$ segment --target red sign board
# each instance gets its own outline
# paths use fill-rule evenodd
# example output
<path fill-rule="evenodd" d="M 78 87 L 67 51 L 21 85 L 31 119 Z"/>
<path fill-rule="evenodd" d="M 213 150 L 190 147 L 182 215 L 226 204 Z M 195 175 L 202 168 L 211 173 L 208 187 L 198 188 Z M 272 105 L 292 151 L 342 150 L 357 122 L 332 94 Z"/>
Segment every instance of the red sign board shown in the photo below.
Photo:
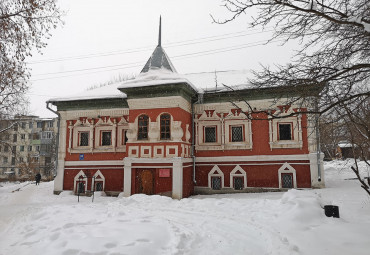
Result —
<path fill-rule="evenodd" d="M 170 169 L 159 169 L 159 177 L 170 177 Z"/>

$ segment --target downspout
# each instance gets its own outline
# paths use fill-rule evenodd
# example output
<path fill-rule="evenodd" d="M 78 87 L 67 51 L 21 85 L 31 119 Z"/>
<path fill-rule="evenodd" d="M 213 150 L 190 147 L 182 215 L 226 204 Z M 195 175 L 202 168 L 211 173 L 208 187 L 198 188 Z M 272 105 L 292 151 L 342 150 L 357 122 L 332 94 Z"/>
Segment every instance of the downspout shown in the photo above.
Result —
<path fill-rule="evenodd" d="M 193 183 L 196 184 L 195 171 L 195 164 L 196 160 L 195 153 L 195 120 L 194 122 L 195 117 L 194 108 L 194 104 L 196 104 L 200 102 L 199 93 L 198 96 L 197 101 L 191 104 L 192 118 L 192 136 L 191 149 L 191 156 L 193 160 Z"/>
<path fill-rule="evenodd" d="M 55 168 L 55 174 L 57 174 L 58 164 L 58 157 L 59 141 L 60 124 L 60 113 L 59 113 L 56 111 L 55 111 L 49 107 L 49 102 L 46 102 L 46 108 L 58 116 L 57 124 L 57 128 L 56 143 L 56 156 L 55 163 L 56 161 Z"/>

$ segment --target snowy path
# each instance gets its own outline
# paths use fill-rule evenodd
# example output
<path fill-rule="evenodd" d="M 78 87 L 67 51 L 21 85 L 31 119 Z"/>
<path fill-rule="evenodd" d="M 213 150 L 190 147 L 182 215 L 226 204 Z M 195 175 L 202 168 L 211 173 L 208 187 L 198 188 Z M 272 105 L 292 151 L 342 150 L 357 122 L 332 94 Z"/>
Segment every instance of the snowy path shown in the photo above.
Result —
<path fill-rule="evenodd" d="M 96 196 L 94 203 L 88 197 L 81 197 L 77 204 L 77 197 L 65 192 L 58 196 L 52 195 L 53 183 L 43 183 L 39 186 L 31 185 L 25 186 L 18 192 L 11 193 L 15 186 L 8 185 L 0 188 L 0 255 L 46 254 L 79 255 L 96 254 L 208 254 L 332 254 L 367 254 L 370 249 L 368 234 L 370 227 L 370 200 L 361 189 L 356 181 L 344 181 L 349 173 L 341 174 L 334 166 L 327 169 L 327 188 L 320 190 L 291 191 L 283 193 L 241 194 L 228 195 L 198 196 L 178 201 L 166 197 L 138 195 L 127 198 L 117 198 Z M 334 203 L 340 206 L 341 219 L 328 218 L 324 216 L 322 204 Z"/>

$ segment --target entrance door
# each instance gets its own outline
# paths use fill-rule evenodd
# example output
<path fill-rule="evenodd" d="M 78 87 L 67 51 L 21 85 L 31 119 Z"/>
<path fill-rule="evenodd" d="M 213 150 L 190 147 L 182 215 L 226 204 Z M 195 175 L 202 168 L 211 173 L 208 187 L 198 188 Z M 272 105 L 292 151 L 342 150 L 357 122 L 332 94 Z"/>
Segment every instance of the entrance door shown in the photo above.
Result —
<path fill-rule="evenodd" d="M 141 172 L 140 179 L 141 193 L 143 193 L 147 195 L 151 195 L 154 194 L 154 187 L 153 174 L 151 170 L 144 170 Z"/>

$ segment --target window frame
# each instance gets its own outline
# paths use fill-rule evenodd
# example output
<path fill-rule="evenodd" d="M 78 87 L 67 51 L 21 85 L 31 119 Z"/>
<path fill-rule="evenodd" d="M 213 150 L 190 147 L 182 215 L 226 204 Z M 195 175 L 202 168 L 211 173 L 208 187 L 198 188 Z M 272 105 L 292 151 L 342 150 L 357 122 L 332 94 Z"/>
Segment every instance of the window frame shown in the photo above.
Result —
<path fill-rule="evenodd" d="M 90 146 L 90 132 L 88 131 L 79 131 L 78 134 L 78 146 L 81 147 L 86 147 Z M 87 134 L 87 145 L 83 145 L 81 144 L 82 142 L 82 137 L 81 139 L 82 134 Z"/>
<path fill-rule="evenodd" d="M 218 136 L 217 127 L 216 125 L 208 125 L 203 127 L 203 135 L 204 133 L 203 138 L 203 143 L 208 144 L 214 144 L 218 142 L 217 139 Z M 210 128 L 214 129 L 214 141 L 210 142 L 211 141 L 207 141 L 207 137 L 206 130 L 208 129 L 212 129 Z"/>
<path fill-rule="evenodd" d="M 148 115 L 144 114 L 138 116 L 137 122 L 138 120 L 137 127 L 138 127 L 137 132 L 137 140 L 140 141 L 145 141 L 149 139 L 148 135 L 149 131 L 149 127 L 150 119 Z M 146 123 L 146 125 L 141 126 L 142 121 L 145 121 Z M 143 131 L 143 130 L 146 126 L 146 131 Z M 145 118 L 144 120 L 139 119 L 141 118 Z"/>
<path fill-rule="evenodd" d="M 171 140 L 171 115 L 167 113 L 162 113 L 164 114 L 161 114 L 159 119 L 160 123 L 160 140 Z M 162 131 L 163 127 L 166 130 Z M 168 117 L 165 119 L 161 117 L 163 117 Z M 166 123 L 168 120 L 168 124 Z M 165 123 L 162 122 L 164 121 Z M 168 131 L 167 129 L 168 127 Z"/>
<path fill-rule="evenodd" d="M 230 141 L 233 143 L 243 143 L 245 140 L 245 136 L 244 125 L 230 125 Z M 241 128 L 241 140 L 235 141 L 234 142 L 233 131 L 234 128 Z"/>
<path fill-rule="evenodd" d="M 290 141 L 294 140 L 293 123 L 291 122 L 281 122 L 277 123 L 277 132 L 278 138 L 277 136 L 278 141 Z M 290 139 L 281 139 L 281 129 L 280 127 L 283 126 L 289 126 L 290 132 Z"/>
<path fill-rule="evenodd" d="M 113 138 L 112 135 L 112 130 L 100 130 L 100 146 L 106 147 L 108 146 L 112 146 L 113 143 L 112 138 Z M 110 139 L 109 137 L 110 143 L 108 144 L 103 144 L 104 135 L 103 134 L 105 133 L 110 134 Z"/>

